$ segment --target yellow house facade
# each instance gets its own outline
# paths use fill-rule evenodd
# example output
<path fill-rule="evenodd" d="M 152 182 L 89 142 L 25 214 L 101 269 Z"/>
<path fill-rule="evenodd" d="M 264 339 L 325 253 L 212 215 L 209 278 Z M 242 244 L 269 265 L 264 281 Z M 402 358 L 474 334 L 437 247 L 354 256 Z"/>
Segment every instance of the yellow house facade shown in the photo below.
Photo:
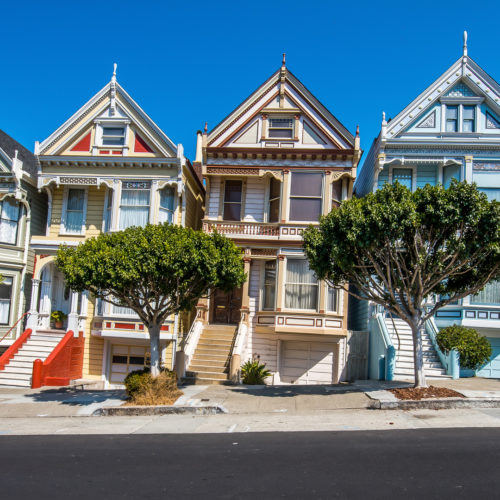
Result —
<path fill-rule="evenodd" d="M 62 328 L 84 336 L 83 379 L 103 380 L 105 388 L 121 384 L 126 374 L 147 364 L 149 345 L 147 330 L 133 311 L 98 300 L 86 293 L 79 294 L 69 289 L 54 264 L 55 255 L 60 245 L 74 246 L 103 232 L 123 230 L 128 227 L 167 222 L 199 229 L 203 215 L 204 189 L 199 176 L 184 155 L 182 146 L 173 143 L 117 82 L 115 72 L 111 81 L 47 139 L 35 145 L 35 154 L 39 162 L 38 188 L 47 195 L 49 204 L 45 235 L 32 237 L 31 245 L 36 255 L 28 326 L 39 334 L 49 335 L 55 331 L 51 314 L 59 310 L 66 316 Z M 161 335 L 162 359 L 165 367 L 173 368 L 178 339 L 188 322 L 188 318 L 172 317 L 163 325 Z"/>

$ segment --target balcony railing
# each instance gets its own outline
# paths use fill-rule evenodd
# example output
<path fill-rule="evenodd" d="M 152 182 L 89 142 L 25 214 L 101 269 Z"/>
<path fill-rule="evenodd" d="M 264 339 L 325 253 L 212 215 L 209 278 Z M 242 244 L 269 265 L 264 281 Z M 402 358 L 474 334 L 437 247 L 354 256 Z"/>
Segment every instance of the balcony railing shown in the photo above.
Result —
<path fill-rule="evenodd" d="M 203 222 L 203 232 L 212 233 L 216 231 L 227 236 L 252 236 L 273 237 L 277 238 L 280 234 L 280 227 L 276 225 L 256 223 L 230 222 Z"/>

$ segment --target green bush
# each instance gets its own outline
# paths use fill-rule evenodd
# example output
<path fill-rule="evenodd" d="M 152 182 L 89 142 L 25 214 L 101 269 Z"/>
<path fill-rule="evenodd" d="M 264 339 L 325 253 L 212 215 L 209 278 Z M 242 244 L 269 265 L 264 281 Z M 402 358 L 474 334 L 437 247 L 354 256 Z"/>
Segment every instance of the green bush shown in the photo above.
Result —
<path fill-rule="evenodd" d="M 259 359 L 254 359 L 243 364 L 241 368 L 242 379 L 243 383 L 251 385 L 259 385 L 264 384 L 265 378 L 270 375 L 270 371 L 266 368 L 266 364 L 260 363 Z"/>
<path fill-rule="evenodd" d="M 163 370 L 158 377 L 153 377 L 150 372 L 150 368 L 144 368 L 146 369 L 134 371 L 128 374 L 124 381 L 124 383 L 130 404 L 137 405 L 171 405 L 182 393 L 177 386 L 177 377 L 175 372 L 167 370 Z"/>
<path fill-rule="evenodd" d="M 450 350 L 455 349 L 459 352 L 461 367 L 475 370 L 485 363 L 490 359 L 492 352 L 491 346 L 486 337 L 481 337 L 475 329 L 465 327 L 458 325 L 454 325 L 443 328 L 437 335 L 436 339 L 439 347 L 446 355 Z"/>

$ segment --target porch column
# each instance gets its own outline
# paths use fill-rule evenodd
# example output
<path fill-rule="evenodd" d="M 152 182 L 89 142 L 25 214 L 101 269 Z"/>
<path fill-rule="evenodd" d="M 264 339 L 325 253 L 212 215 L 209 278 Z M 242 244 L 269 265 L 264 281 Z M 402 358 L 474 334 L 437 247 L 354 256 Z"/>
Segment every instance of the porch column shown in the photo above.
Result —
<path fill-rule="evenodd" d="M 33 278 L 32 281 L 32 286 L 30 306 L 28 319 L 27 324 L 27 328 L 32 328 L 30 329 L 35 330 L 38 323 L 38 316 L 37 305 L 39 290 L 40 280 Z"/>
<path fill-rule="evenodd" d="M 246 322 L 248 322 L 249 302 L 249 283 L 250 277 L 251 257 L 251 252 L 250 248 L 245 248 L 245 255 L 243 259 L 244 261 L 244 271 L 247 275 L 247 278 L 242 287 L 242 304 L 241 309 L 242 313 L 246 312 Z"/>
<path fill-rule="evenodd" d="M 68 322 L 67 331 L 71 330 L 74 332 L 74 336 L 78 338 L 78 292 L 71 291 L 71 301 L 70 312 L 68 316 Z"/>

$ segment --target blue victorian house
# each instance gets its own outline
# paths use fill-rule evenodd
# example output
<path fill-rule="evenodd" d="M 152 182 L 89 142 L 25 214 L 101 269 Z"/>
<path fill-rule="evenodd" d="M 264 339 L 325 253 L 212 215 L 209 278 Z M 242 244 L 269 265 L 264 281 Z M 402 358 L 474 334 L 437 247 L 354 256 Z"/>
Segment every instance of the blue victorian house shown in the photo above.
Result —
<path fill-rule="evenodd" d="M 473 182 L 491 199 L 500 200 L 500 85 L 467 55 L 467 33 L 464 33 L 463 55 L 454 64 L 395 117 L 386 121 L 384 113 L 380 134 L 374 141 L 366 157 L 354 187 L 354 194 L 360 197 L 396 180 L 413 190 L 428 184 L 442 183 L 447 188 L 452 179 Z M 475 328 L 490 341 L 493 351 L 491 361 L 476 372 L 478 376 L 500 378 L 500 282 L 490 282 L 481 292 L 440 309 L 427 326 L 425 370 L 428 377 L 450 374 L 449 361 L 435 347 L 434 335 L 438 329 L 454 323 Z M 413 375 L 412 341 L 405 323 L 400 320 L 388 317 L 383 310 L 354 301 L 350 313 L 353 329 L 370 330 L 370 378 L 405 378 Z"/>

